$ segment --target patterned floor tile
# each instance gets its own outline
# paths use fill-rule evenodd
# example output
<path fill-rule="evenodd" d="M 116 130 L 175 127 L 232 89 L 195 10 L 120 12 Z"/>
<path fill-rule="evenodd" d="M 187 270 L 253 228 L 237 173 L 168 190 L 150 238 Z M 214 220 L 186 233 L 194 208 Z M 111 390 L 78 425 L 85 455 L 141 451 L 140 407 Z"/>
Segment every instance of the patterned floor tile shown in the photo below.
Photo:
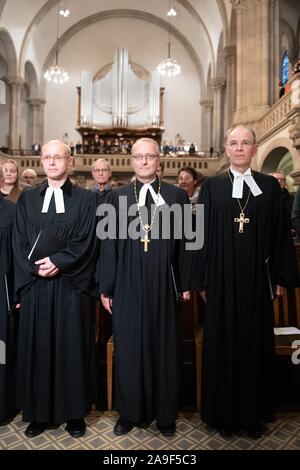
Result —
<path fill-rule="evenodd" d="M 279 450 L 287 449 L 300 450 L 300 413 L 279 413 L 274 422 L 270 424 L 261 438 L 256 440 L 251 439 L 245 435 L 232 437 L 228 439 L 222 437 L 214 430 L 210 429 L 200 419 L 198 413 L 181 413 L 177 421 L 177 430 L 174 436 L 170 438 L 164 436 L 158 431 L 155 421 L 146 428 L 140 427 L 134 427 L 132 431 L 124 436 L 114 436 L 113 429 L 118 417 L 117 412 L 100 412 L 94 411 L 86 417 L 87 431 L 84 437 L 77 439 L 72 438 L 65 430 L 65 423 L 55 429 L 47 430 L 41 435 L 33 439 L 27 439 L 24 432 L 28 424 L 22 421 L 22 416 L 18 415 L 10 424 L 0 427 L 0 449 L 5 450 L 78 450 L 82 449 L 93 450 L 135 450 L 139 449 L 150 450 L 192 450 L 196 449 L 203 450 L 248 450 L 252 449 Z"/>

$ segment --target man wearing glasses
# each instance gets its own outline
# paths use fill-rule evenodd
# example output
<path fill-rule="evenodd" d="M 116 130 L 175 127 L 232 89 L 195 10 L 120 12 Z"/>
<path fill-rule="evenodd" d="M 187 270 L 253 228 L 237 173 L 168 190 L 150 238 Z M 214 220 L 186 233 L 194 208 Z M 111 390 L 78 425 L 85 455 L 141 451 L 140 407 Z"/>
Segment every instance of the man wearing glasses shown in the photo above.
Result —
<path fill-rule="evenodd" d="M 69 146 L 55 139 L 42 146 L 41 162 L 47 178 L 42 184 L 23 193 L 17 204 L 14 231 L 14 247 L 16 262 L 16 291 L 21 303 L 17 370 L 17 407 L 23 411 L 23 421 L 31 421 L 24 434 L 30 438 L 37 436 L 51 426 L 67 422 L 66 429 L 72 437 L 84 436 L 86 426 L 83 418 L 95 399 L 94 390 L 95 381 L 94 350 L 95 344 L 93 314 L 94 306 L 92 299 L 95 250 L 96 198 L 94 193 L 72 185 L 67 173 L 73 164 Z"/>
<path fill-rule="evenodd" d="M 98 203 L 99 204 L 106 201 L 108 197 L 112 190 L 110 182 L 111 178 L 111 171 L 110 166 L 108 161 L 104 159 L 97 159 L 92 165 L 92 175 L 95 182 L 95 186 L 93 186 L 92 191 L 96 192 Z"/>
<path fill-rule="evenodd" d="M 274 178 L 251 169 L 251 162 L 258 149 L 253 130 L 241 125 L 228 130 L 225 147 L 230 164 L 227 172 L 208 178 L 203 185 L 197 202 L 204 205 L 205 217 L 204 222 L 205 234 L 204 247 L 200 252 L 197 271 L 195 275 L 196 284 L 206 302 L 204 325 L 202 395 L 201 415 L 203 420 L 211 427 L 217 428 L 222 436 L 228 436 L 233 433 L 247 432 L 250 437 L 259 438 L 262 433 L 262 423 L 270 421 L 273 415 L 272 384 L 272 372 L 274 351 L 273 314 L 273 302 L 275 287 L 279 296 L 282 286 L 293 285 L 296 279 L 296 267 L 291 238 L 279 185 Z"/>
<path fill-rule="evenodd" d="M 110 236 L 102 241 L 100 259 L 100 290 L 103 306 L 112 314 L 115 351 L 115 373 L 116 407 L 121 415 L 114 428 L 115 435 L 123 435 L 132 430 L 135 425 L 149 424 L 156 418 L 158 430 L 164 435 L 170 438 L 175 432 L 179 390 L 179 352 L 180 344 L 178 308 L 176 301 L 176 290 L 182 293 L 183 300 L 189 299 L 188 284 L 188 271 L 184 236 L 176 240 L 174 235 L 177 219 L 170 217 L 170 233 L 164 237 L 157 226 L 170 215 L 170 207 L 177 203 L 181 210 L 186 203 L 190 207 L 185 191 L 162 181 L 156 176 L 160 160 L 158 144 L 153 139 L 143 138 L 136 141 L 132 148 L 132 164 L 135 175 L 133 181 L 124 186 L 113 191 L 109 201 L 113 206 L 117 215 L 117 234 L 121 226 L 128 228 L 127 236 Z M 125 199 L 130 212 L 124 215 L 123 204 Z M 135 223 L 136 232 L 132 233 L 129 229 L 131 223 Z"/>

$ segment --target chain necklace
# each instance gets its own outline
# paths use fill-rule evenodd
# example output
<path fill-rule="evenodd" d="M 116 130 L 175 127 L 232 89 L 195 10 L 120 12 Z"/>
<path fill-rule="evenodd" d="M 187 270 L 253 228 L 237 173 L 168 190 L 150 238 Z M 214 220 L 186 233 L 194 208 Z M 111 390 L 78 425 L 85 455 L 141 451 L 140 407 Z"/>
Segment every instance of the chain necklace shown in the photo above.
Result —
<path fill-rule="evenodd" d="M 238 218 L 234 218 L 234 222 L 237 223 L 239 223 L 239 233 L 243 233 L 244 231 L 244 226 L 245 222 L 247 225 L 250 221 L 250 219 L 249 218 L 245 218 L 245 214 L 244 212 L 248 204 L 250 197 L 251 191 L 249 187 L 249 191 L 246 202 L 242 208 L 242 206 L 239 199 L 237 197 L 237 201 L 241 212 Z M 233 181 L 230 173 L 228 169 L 228 175 L 233 186 Z"/>
<path fill-rule="evenodd" d="M 138 201 L 136 186 L 136 178 L 133 182 L 133 185 L 136 202 L 138 210 L 138 214 L 140 222 L 141 227 L 144 232 L 144 236 L 140 241 L 145 244 L 144 245 L 144 252 L 148 252 L 148 245 L 150 242 L 150 240 L 148 236 L 148 233 L 152 230 L 154 219 L 158 205 L 159 198 L 160 196 L 161 185 L 161 181 L 159 178 L 159 183 L 156 202 L 155 203 L 155 208 L 153 212 L 151 221 L 150 225 L 148 224 L 143 224 L 142 218 L 141 216 L 140 207 Z"/>

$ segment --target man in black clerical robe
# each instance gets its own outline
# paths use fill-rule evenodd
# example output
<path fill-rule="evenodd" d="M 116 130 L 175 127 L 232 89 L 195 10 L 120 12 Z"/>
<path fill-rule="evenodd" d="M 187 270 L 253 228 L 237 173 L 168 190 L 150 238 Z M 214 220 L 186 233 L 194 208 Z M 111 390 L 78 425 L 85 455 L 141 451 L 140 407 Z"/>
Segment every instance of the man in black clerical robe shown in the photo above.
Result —
<path fill-rule="evenodd" d="M 15 405 L 14 400 L 15 396 L 14 389 L 15 367 L 16 329 L 17 323 L 17 318 L 13 303 L 13 270 L 12 237 L 12 229 L 15 210 L 15 204 L 0 197 L 0 294 L 0 425 L 5 424 L 11 420 L 15 413 Z M 1 188 L 3 178 L 2 169 L 0 164 L 0 186 Z"/>
<path fill-rule="evenodd" d="M 117 220 L 117 235 L 113 234 L 102 241 L 100 257 L 100 290 L 102 303 L 106 309 L 112 313 L 115 354 L 115 384 L 116 404 L 120 417 L 114 428 L 114 433 L 118 435 L 126 434 L 136 425 L 144 423 L 149 424 L 153 419 L 157 420 L 158 429 L 166 436 L 172 436 L 176 430 L 175 423 L 177 415 L 180 362 L 179 358 L 180 348 L 179 314 L 176 302 L 175 282 L 184 299 L 189 299 L 188 284 L 189 274 L 184 239 L 174 239 L 174 227 L 178 217 L 171 222 L 170 235 L 163 239 L 160 232 L 155 240 L 153 232 L 167 215 L 168 207 L 176 202 L 182 210 L 184 203 L 190 208 L 186 193 L 179 188 L 160 181 L 156 175 L 159 162 L 159 150 L 156 142 L 151 139 L 139 139 L 132 148 L 133 157 L 132 162 L 135 173 L 134 181 L 112 192 L 110 202 L 116 210 Z M 128 235 L 128 227 L 134 221 L 138 237 Z M 141 209 L 152 208 L 152 215 L 144 213 Z M 128 215 L 127 208 L 134 209 L 132 214 Z M 124 209 L 124 201 L 128 207 Z"/>
<path fill-rule="evenodd" d="M 41 161 L 48 179 L 37 187 L 23 192 L 18 202 L 14 230 L 14 247 L 16 262 L 16 292 L 21 301 L 17 374 L 17 405 L 23 412 L 23 420 L 31 422 L 24 433 L 30 438 L 42 433 L 50 425 L 67 422 L 66 430 L 74 437 L 81 437 L 85 432 L 84 417 L 95 399 L 95 338 L 92 297 L 95 293 L 94 273 L 96 210 L 96 197 L 94 193 L 73 185 L 68 177 L 68 170 L 73 165 L 69 147 L 60 141 L 50 141 L 42 147 Z M 38 241 L 30 260 L 28 257 L 41 231 L 42 246 Z M 41 259 L 33 261 L 38 246 Z M 53 253 L 53 245 L 57 251 Z M 44 249 L 45 255 L 40 254 Z"/>
<path fill-rule="evenodd" d="M 280 293 L 280 286 L 291 286 L 296 280 L 296 266 L 289 226 L 286 219 L 280 187 L 273 177 L 251 170 L 250 163 L 257 150 L 254 133 L 245 127 L 239 126 L 227 133 L 226 151 L 230 161 L 230 169 L 225 173 L 211 177 L 203 184 L 198 202 L 204 204 L 205 218 L 204 224 L 205 236 L 204 246 L 200 253 L 198 267 L 195 279 L 206 300 L 204 328 L 202 394 L 201 414 L 203 419 L 209 426 L 218 428 L 222 436 L 244 428 L 253 437 L 261 436 L 261 423 L 272 419 L 272 372 L 274 352 L 272 285 L 277 285 L 277 292 Z"/>

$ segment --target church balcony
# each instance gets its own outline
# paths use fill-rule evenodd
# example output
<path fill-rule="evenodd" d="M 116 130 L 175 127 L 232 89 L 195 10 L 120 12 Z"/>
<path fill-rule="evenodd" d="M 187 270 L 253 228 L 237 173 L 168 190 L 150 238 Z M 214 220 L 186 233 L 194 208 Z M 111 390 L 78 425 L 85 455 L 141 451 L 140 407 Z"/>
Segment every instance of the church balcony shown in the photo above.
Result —
<path fill-rule="evenodd" d="M 287 125 L 287 114 L 293 109 L 292 102 L 292 93 L 290 90 L 287 94 L 282 97 L 276 102 L 256 125 L 256 129 L 257 139 L 259 143 L 267 139 L 277 133 L 282 127 Z"/>
<path fill-rule="evenodd" d="M 133 170 L 131 164 L 131 155 L 100 155 L 81 154 L 74 157 L 74 167 L 69 176 L 77 179 L 79 184 L 84 187 L 88 187 L 92 185 L 91 169 L 93 162 L 100 158 L 103 158 L 109 161 L 112 172 L 112 176 L 122 183 L 126 183 L 133 175 Z M 206 176 L 213 174 L 217 171 L 220 166 L 221 157 L 216 155 L 211 157 L 206 155 L 202 156 L 192 156 L 187 154 L 179 156 L 161 156 L 161 160 L 164 164 L 164 170 L 165 180 L 171 182 L 175 182 L 177 177 L 178 171 L 185 166 L 189 166 Z M 14 158 L 18 165 L 20 174 L 27 168 L 31 168 L 35 170 L 40 180 L 45 176 L 39 156 L 31 155 L 16 155 L 12 156 L 0 152 L 0 158 Z"/>
<path fill-rule="evenodd" d="M 257 141 L 259 145 L 257 155 L 253 161 L 255 169 L 266 172 L 275 171 L 279 164 L 283 155 L 289 153 L 291 169 L 289 173 L 295 180 L 298 185 L 300 182 L 300 73 L 296 73 L 288 82 L 289 91 L 276 102 L 259 121 L 253 123 L 253 127 L 257 135 Z"/>
<path fill-rule="evenodd" d="M 299 116 L 300 110 L 300 73 L 296 73 L 289 82 L 289 91 L 277 101 L 259 121 L 254 125 L 257 136 L 258 143 L 261 143 L 278 132 L 281 129 L 293 123 L 294 119 Z"/>

